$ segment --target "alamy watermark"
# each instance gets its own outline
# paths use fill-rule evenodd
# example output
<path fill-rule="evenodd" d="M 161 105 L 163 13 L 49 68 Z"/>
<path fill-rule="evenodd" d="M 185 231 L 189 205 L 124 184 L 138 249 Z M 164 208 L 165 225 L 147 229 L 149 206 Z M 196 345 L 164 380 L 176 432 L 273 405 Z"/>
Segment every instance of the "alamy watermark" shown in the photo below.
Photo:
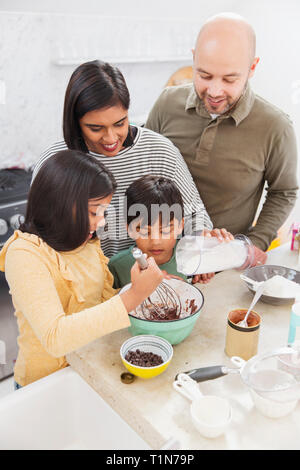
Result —
<path fill-rule="evenodd" d="M 157 228 L 157 220 L 161 228 L 170 226 L 171 222 L 176 220 L 180 223 L 184 217 L 184 233 L 190 235 L 194 232 L 204 228 L 204 211 L 203 206 L 193 207 L 193 211 L 189 206 L 184 206 L 184 211 L 180 204 L 176 203 L 170 206 L 167 204 L 152 204 L 147 206 L 139 203 L 127 207 L 127 200 L 126 196 L 119 196 L 119 202 L 109 205 L 106 210 L 105 219 L 106 222 L 104 226 L 98 226 L 97 231 L 98 237 L 102 240 L 108 239 L 119 240 L 126 239 L 129 233 L 130 237 L 135 239 L 139 237 L 147 238 L 148 231 L 141 231 L 141 228 L 149 226 Z M 161 238 L 169 238 L 174 236 L 172 232 L 161 231 Z M 100 205 L 97 211 L 97 216 L 103 215 L 103 209 Z M 151 236 L 153 239 L 153 231 Z"/>

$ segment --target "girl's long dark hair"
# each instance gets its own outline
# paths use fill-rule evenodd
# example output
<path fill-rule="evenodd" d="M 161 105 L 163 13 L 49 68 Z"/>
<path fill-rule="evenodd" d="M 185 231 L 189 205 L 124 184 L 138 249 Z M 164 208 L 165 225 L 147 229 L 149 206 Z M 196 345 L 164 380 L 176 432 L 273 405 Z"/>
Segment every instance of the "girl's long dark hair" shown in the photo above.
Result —
<path fill-rule="evenodd" d="M 69 149 L 79 150 L 86 152 L 88 151 L 80 129 L 79 120 L 88 112 L 99 109 L 107 108 L 112 106 L 121 105 L 125 110 L 129 110 L 130 100 L 130 95 L 124 77 L 118 68 L 107 63 L 95 60 L 80 65 L 73 73 L 68 84 L 65 96 L 63 118 L 63 129 L 64 139 Z M 132 145 L 133 141 L 129 125 L 129 130 L 127 138 L 124 143 L 124 146 Z"/>
<path fill-rule="evenodd" d="M 86 241 L 90 231 L 88 211 L 88 200 L 95 198 L 105 198 L 114 193 L 116 186 L 115 179 L 110 171 L 93 157 L 82 152 L 71 150 L 65 150 L 57 153 L 47 160 L 36 175 L 29 192 L 25 221 L 20 227 L 21 231 L 37 235 L 56 251 L 70 251 L 76 249 Z"/>

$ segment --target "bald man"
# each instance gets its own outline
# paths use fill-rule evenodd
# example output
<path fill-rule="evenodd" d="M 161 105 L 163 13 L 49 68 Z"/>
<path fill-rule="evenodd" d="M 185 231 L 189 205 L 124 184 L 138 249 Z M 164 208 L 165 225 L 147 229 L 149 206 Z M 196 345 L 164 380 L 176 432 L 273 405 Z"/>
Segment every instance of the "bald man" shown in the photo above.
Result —
<path fill-rule="evenodd" d="M 255 34 L 252 27 L 240 16 L 231 14 L 222 14 L 211 18 L 204 24 L 198 36 L 193 56 L 194 83 L 166 88 L 158 99 L 150 113 L 145 126 L 168 137 L 181 152 L 191 172 L 202 199 L 215 227 L 224 227 L 233 234 L 242 233 L 247 234 L 257 248 L 256 253 L 261 253 L 260 262 L 264 262 L 265 258 L 263 254 L 277 234 L 277 230 L 281 227 L 294 205 L 298 188 L 296 178 L 297 155 L 295 134 L 289 117 L 280 110 L 253 92 L 249 85 L 249 80 L 253 75 L 260 59 L 255 56 Z M 267 188 L 266 198 L 259 216 L 255 224 L 256 214 L 265 184 Z"/>

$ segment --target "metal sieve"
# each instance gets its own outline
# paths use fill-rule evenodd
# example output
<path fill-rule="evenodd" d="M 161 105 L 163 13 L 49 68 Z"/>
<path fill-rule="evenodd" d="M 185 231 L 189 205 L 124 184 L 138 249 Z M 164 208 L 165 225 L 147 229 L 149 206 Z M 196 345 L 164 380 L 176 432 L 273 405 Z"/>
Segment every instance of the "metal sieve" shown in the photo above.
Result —
<path fill-rule="evenodd" d="M 300 399 L 300 381 L 292 374 L 280 369 L 280 362 L 277 360 L 281 357 L 289 357 L 295 361 L 295 355 L 299 356 L 299 352 L 291 347 L 284 347 L 254 356 L 247 361 L 235 356 L 230 359 L 239 368 L 231 369 L 223 365 L 194 369 L 185 373 L 198 382 L 214 379 L 232 373 L 240 373 L 242 379 L 244 383 L 262 397 L 281 403 Z"/>

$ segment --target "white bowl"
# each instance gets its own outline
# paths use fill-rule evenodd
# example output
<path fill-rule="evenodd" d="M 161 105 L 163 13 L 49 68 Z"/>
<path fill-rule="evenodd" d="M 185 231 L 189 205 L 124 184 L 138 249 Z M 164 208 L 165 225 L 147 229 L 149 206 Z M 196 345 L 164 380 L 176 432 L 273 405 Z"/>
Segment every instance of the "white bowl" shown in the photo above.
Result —
<path fill-rule="evenodd" d="M 263 265 L 249 268 L 244 271 L 244 275 L 255 281 L 265 281 L 276 275 L 278 275 L 297 283 L 300 284 L 300 272 L 294 269 L 276 265 Z M 260 299 L 263 302 L 273 305 L 282 305 L 289 304 L 293 303 L 295 299 L 293 298 L 276 297 L 263 294 Z M 255 292 L 250 283 L 244 281 L 250 291 L 254 294 Z"/>

